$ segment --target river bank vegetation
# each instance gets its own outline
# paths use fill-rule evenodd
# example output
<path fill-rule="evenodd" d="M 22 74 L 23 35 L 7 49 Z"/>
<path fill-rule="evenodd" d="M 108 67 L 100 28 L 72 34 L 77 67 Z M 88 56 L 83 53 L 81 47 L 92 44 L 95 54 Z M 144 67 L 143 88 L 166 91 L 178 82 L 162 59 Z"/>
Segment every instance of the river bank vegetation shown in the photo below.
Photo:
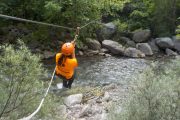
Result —
<path fill-rule="evenodd" d="M 119 113 L 110 115 L 110 119 L 115 120 L 156 120 L 160 119 L 169 120 L 177 120 L 180 118 L 179 114 L 180 110 L 179 104 L 180 105 L 179 101 L 180 83 L 180 64 L 179 59 L 175 60 L 171 60 L 168 64 L 160 63 L 155 63 L 151 64 L 155 67 L 148 69 L 137 77 L 134 81 L 135 82 L 134 87 L 131 92 L 128 100 L 124 103 L 124 107 L 122 111 Z M 161 67 L 158 66 L 160 65 Z"/>

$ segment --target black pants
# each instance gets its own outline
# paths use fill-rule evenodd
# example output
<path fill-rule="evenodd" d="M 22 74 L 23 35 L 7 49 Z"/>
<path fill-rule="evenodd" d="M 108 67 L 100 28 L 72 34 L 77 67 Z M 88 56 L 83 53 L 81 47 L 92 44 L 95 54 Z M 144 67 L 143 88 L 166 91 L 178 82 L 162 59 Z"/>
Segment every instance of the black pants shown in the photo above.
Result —
<path fill-rule="evenodd" d="M 75 78 L 76 73 L 75 71 L 72 77 L 73 78 L 67 79 L 63 76 L 58 74 L 56 74 L 59 78 L 63 80 L 63 87 L 71 89 L 72 84 Z"/>

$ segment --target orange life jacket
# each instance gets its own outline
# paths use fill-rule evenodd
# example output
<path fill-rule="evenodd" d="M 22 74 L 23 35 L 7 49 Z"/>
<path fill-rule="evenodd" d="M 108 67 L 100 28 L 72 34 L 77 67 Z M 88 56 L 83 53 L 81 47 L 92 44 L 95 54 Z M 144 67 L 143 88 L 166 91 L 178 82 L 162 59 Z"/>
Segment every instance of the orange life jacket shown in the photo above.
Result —
<path fill-rule="evenodd" d="M 74 69 L 78 66 L 77 59 L 75 58 L 65 58 L 67 59 L 62 61 L 64 62 L 62 64 L 64 65 L 58 65 L 59 58 L 61 57 L 62 53 L 57 53 L 56 56 L 56 74 L 62 75 L 63 76 L 67 79 L 73 78 L 72 77 L 74 73 Z"/>

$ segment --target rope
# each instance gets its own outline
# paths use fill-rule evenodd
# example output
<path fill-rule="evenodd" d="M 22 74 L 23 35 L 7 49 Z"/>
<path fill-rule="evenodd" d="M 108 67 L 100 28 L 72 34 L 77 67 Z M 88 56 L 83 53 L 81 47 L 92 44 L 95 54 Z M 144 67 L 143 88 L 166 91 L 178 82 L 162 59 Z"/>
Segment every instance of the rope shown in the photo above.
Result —
<path fill-rule="evenodd" d="M 29 120 L 39 112 L 40 108 L 41 108 L 46 96 L 47 96 L 48 93 L 53 80 L 55 73 L 55 68 L 54 71 L 52 75 L 51 80 L 47 89 L 46 94 L 45 92 L 44 96 L 41 101 L 38 107 L 33 113 L 28 116 L 18 120 Z"/>
<path fill-rule="evenodd" d="M 79 28 L 82 29 L 87 26 L 93 23 L 97 23 L 98 19 L 96 20 L 94 20 L 88 23 L 81 27 Z"/>
<path fill-rule="evenodd" d="M 40 22 L 26 19 L 15 17 L 1 14 L 0 15 L 1 18 L 5 18 L 14 20 L 19 21 L 32 23 L 44 25 L 49 26 L 61 28 L 71 30 L 77 30 L 74 28 L 72 28 L 64 26 L 57 25 L 48 23 Z M 95 23 L 103 25 L 103 23 L 98 22 L 98 18 L 97 20 L 94 20 L 88 23 L 81 27 L 78 28 L 81 29 L 82 29 L 89 25 L 93 23 Z"/>
<path fill-rule="evenodd" d="M 49 26 L 61 28 L 70 30 L 74 30 L 76 29 L 68 27 L 56 25 L 48 23 L 40 22 L 31 20 L 25 19 L 20 18 L 11 16 L 0 14 L 0 17 L 3 18 L 12 19 L 13 20 L 26 22 L 38 24 Z"/>

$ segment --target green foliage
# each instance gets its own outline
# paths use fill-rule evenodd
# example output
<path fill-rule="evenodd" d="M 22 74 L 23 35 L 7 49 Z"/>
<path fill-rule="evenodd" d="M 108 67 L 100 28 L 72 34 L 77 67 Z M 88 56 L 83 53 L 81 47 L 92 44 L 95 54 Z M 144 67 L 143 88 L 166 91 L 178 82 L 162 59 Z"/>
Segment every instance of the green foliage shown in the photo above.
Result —
<path fill-rule="evenodd" d="M 67 0 L 65 1 L 51 1 L 45 2 L 45 11 L 44 15 L 45 19 L 52 23 L 62 24 L 66 24 L 66 26 L 77 27 L 78 25 L 82 25 L 92 20 L 100 18 L 100 10 L 97 4 L 94 3 L 98 3 L 94 0 Z M 87 7 L 84 7 L 85 6 Z"/>
<path fill-rule="evenodd" d="M 137 86 L 135 86 L 131 94 L 129 95 L 131 96 L 129 100 L 124 103 L 124 107 L 120 114 L 116 114 L 116 118 L 113 119 L 116 120 L 178 120 L 180 117 L 179 113 L 180 111 L 180 100 L 179 102 L 180 94 L 180 64 L 179 59 L 176 60 L 174 60 L 167 65 L 162 64 L 163 67 L 157 67 L 153 70 L 154 69 L 145 70 L 147 71 L 142 74 L 141 74 L 139 78 L 136 79 Z"/>
<path fill-rule="evenodd" d="M 43 68 L 41 62 L 40 64 L 40 59 L 37 55 L 33 55 L 27 48 L 23 42 L 19 41 L 18 42 L 18 46 L 6 45 L 0 47 L 2 52 L 2 55 L 0 59 L 0 83 L 1 81 L 0 88 L 1 92 L 0 97 L 0 118 L 15 119 L 19 118 L 24 117 L 33 112 L 37 107 L 38 106 L 43 94 L 44 94 L 44 85 L 41 78 L 45 78 L 46 74 L 46 70 Z M 50 102 L 54 101 L 55 97 L 47 97 L 46 102 L 46 106 L 45 108 L 41 110 L 40 115 L 44 115 L 49 112 L 53 110 L 54 108 L 53 104 Z"/>
<path fill-rule="evenodd" d="M 47 1 L 44 7 L 45 7 L 45 14 L 44 15 L 48 22 L 49 20 L 50 22 L 54 20 L 54 17 L 55 19 L 57 15 L 60 14 L 61 10 L 61 6 L 60 6 L 54 2 L 53 1 L 49 1 L 48 3 Z"/>
<path fill-rule="evenodd" d="M 44 7 L 43 8 L 44 4 L 44 0 L 27 0 L 29 1 L 23 0 L 1 0 L 2 2 L 0 4 L 4 6 L 1 10 L 0 12 L 4 14 L 15 16 L 23 18 L 26 18 L 34 20 L 42 20 L 43 16 L 41 15 L 43 15 Z"/>
<path fill-rule="evenodd" d="M 172 36 L 175 32 L 175 27 L 176 13 L 175 15 L 176 7 L 176 0 L 154 0 L 155 6 L 154 16 L 153 19 L 153 26 L 154 24 L 153 28 L 154 32 L 153 30 L 154 35 L 159 36 L 157 37 Z"/>
<path fill-rule="evenodd" d="M 148 28 L 150 27 L 150 23 L 152 22 L 150 22 L 152 15 L 154 4 L 152 1 L 153 0 L 135 0 L 137 1 L 131 0 L 131 4 L 133 5 L 134 9 L 130 14 L 128 17 L 130 18 L 127 20 L 129 25 L 129 29 L 132 31 L 137 30 L 135 29 L 139 29 L 143 28 L 142 29 Z"/>
<path fill-rule="evenodd" d="M 117 21 L 114 21 L 114 23 L 117 27 L 118 32 L 124 32 L 128 30 L 128 26 L 126 22 L 123 22 L 119 20 L 115 20 Z"/>
<path fill-rule="evenodd" d="M 176 36 L 177 40 L 180 40 L 180 34 L 177 34 Z"/>
<path fill-rule="evenodd" d="M 121 11 L 123 8 L 125 3 L 130 2 L 130 0 L 101 0 L 101 3 L 99 5 L 101 9 L 102 13 L 102 16 L 106 16 L 110 15 L 114 17 L 118 17 L 117 11 Z"/>
<path fill-rule="evenodd" d="M 150 15 L 148 13 L 144 13 L 144 12 L 138 10 L 134 10 L 130 15 L 131 18 L 135 19 L 139 20 L 137 19 L 142 19 L 148 17 Z"/>

